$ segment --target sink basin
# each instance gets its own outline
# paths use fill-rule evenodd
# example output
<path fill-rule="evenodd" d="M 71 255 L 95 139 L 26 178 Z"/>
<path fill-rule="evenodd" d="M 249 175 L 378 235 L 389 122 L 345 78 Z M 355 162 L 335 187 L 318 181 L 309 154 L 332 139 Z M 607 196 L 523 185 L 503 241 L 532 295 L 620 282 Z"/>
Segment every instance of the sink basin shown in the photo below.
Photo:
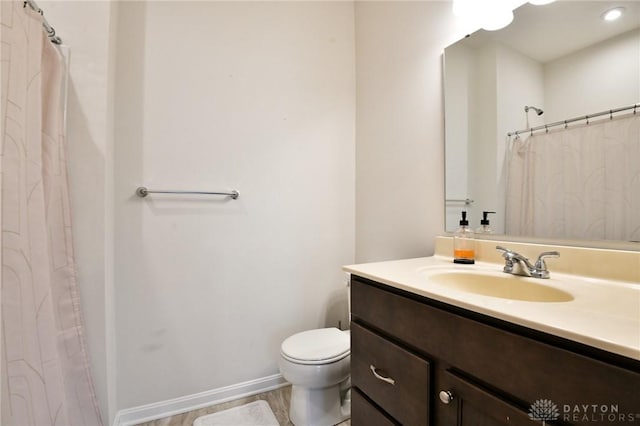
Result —
<path fill-rule="evenodd" d="M 456 290 L 486 296 L 512 300 L 536 302 L 570 302 L 574 297 L 568 292 L 533 281 L 538 279 L 499 273 L 451 271 L 426 274 L 428 279 L 432 283 Z"/>

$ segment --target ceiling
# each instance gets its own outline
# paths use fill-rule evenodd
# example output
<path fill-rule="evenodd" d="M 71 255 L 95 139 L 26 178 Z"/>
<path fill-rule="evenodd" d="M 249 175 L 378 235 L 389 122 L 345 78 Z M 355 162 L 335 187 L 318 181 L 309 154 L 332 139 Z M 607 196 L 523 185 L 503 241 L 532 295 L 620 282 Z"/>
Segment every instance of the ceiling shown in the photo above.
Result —
<path fill-rule="evenodd" d="M 544 63 L 604 40 L 640 27 L 640 1 L 577 1 L 565 0 L 538 7 L 527 3 L 515 10 L 513 23 L 498 31 L 479 30 L 464 41 L 472 46 L 481 45 L 492 39 L 512 47 L 539 62 Z M 625 14 L 617 21 L 607 22 L 600 18 L 604 12 L 619 5 L 625 8 Z"/>

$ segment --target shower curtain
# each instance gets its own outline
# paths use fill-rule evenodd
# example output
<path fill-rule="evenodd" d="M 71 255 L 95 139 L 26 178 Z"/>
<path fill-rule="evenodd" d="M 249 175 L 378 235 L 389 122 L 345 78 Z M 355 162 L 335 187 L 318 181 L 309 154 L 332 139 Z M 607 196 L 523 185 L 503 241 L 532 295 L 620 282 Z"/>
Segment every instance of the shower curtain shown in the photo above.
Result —
<path fill-rule="evenodd" d="M 508 156 L 506 230 L 508 234 L 540 237 L 601 240 L 640 241 L 640 114 L 631 114 L 569 128 L 517 137 L 512 142 Z"/>
<path fill-rule="evenodd" d="M 63 135 L 62 81 L 65 71 L 60 53 L 43 33 L 41 16 L 18 1 L 1 1 L 2 58 L 2 199 L 2 285 L 1 289 L 2 343 L 1 425 L 6 426 L 31 426 L 66 425 L 89 426 L 102 424 L 91 377 L 84 340 L 78 290 L 75 275 Z"/>

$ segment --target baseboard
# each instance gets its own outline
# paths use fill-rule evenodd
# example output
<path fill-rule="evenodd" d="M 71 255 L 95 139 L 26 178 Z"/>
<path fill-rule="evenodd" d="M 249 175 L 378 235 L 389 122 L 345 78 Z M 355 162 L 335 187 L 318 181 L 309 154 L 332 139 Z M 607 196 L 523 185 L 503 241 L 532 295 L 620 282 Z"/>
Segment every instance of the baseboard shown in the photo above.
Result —
<path fill-rule="evenodd" d="M 170 416 L 237 399 L 276 389 L 288 385 L 281 374 L 274 375 L 207 391 L 182 397 L 122 410 L 117 413 L 114 422 L 114 426 L 130 426 Z"/>

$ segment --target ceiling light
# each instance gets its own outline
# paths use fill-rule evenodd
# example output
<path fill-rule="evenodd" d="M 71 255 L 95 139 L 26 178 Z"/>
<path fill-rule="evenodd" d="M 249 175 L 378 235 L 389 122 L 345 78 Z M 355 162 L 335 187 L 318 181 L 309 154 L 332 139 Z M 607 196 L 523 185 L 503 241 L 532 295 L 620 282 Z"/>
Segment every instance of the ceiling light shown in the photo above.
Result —
<path fill-rule="evenodd" d="M 604 12 L 601 16 L 601 18 L 606 21 L 614 21 L 621 17 L 624 11 L 624 7 L 617 7 Z"/>
<path fill-rule="evenodd" d="M 498 30 L 505 27 L 510 24 L 513 20 L 514 16 L 512 11 L 504 9 L 505 10 L 495 10 L 491 15 L 486 15 L 483 19 L 482 28 L 488 31 L 493 31 Z"/>
<path fill-rule="evenodd" d="M 529 3 L 535 5 L 545 5 L 553 2 L 556 0 L 530 0 Z"/>
<path fill-rule="evenodd" d="M 453 0 L 453 13 L 458 17 L 468 22 L 490 31 L 501 29 L 513 21 L 513 8 L 516 0 L 486 0 L 482 1 L 476 0 Z"/>

